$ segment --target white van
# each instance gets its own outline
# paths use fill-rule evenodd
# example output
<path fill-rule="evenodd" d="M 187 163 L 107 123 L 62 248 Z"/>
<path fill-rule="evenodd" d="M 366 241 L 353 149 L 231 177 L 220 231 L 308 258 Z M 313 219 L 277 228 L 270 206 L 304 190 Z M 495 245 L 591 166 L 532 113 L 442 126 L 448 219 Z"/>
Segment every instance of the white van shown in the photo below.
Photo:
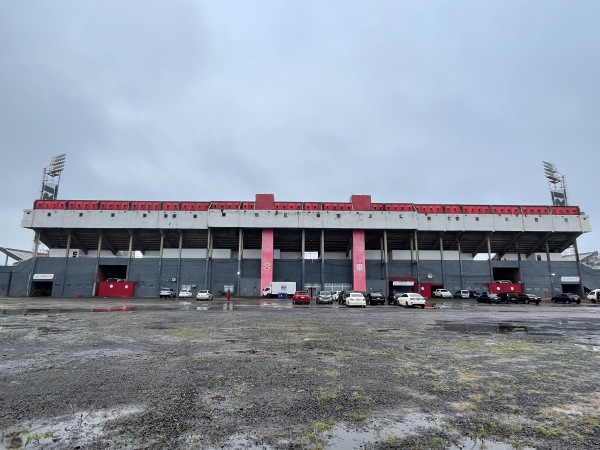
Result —
<path fill-rule="evenodd" d="M 596 301 L 597 303 L 598 295 L 599 291 L 600 293 L 600 289 L 594 289 L 587 294 L 587 299 L 595 303 Z"/>

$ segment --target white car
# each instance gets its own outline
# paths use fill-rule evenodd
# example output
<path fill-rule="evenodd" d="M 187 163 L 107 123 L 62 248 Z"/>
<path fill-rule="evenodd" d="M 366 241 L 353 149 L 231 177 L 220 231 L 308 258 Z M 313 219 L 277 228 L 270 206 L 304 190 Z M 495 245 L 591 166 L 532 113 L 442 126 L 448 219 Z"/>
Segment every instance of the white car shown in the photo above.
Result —
<path fill-rule="evenodd" d="M 353 306 L 366 307 L 366 300 L 363 294 L 359 292 L 351 292 L 345 299 L 345 303 L 347 307 Z"/>
<path fill-rule="evenodd" d="M 199 290 L 196 295 L 196 299 L 197 301 L 200 300 L 212 301 L 214 297 L 214 295 L 208 290 Z"/>
<path fill-rule="evenodd" d="M 594 303 L 596 303 L 598 299 L 598 294 L 600 293 L 600 289 L 594 289 L 587 294 L 587 299 Z"/>
<path fill-rule="evenodd" d="M 170 288 L 163 287 L 162 289 L 161 287 L 159 294 L 159 298 L 174 298 L 176 297 L 176 293 L 174 289 Z"/>
<path fill-rule="evenodd" d="M 432 294 L 432 297 L 443 298 L 453 298 L 453 296 L 451 292 L 446 289 L 440 288 L 436 289 L 435 289 Z"/>
<path fill-rule="evenodd" d="M 421 295 L 417 293 L 403 293 L 397 297 L 397 303 L 399 306 L 412 307 L 420 306 L 423 310 L 425 308 L 426 302 L 425 298 Z"/>
<path fill-rule="evenodd" d="M 192 298 L 193 296 L 192 291 L 187 289 L 182 289 L 179 293 L 178 297 L 181 298 Z"/>

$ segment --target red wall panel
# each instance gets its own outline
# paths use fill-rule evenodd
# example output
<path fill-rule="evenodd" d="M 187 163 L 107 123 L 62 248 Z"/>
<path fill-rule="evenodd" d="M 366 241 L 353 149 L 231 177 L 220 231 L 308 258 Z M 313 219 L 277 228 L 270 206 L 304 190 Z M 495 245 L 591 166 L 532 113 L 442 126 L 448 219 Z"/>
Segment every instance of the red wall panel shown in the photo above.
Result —
<path fill-rule="evenodd" d="M 366 275 L 365 252 L 365 237 L 364 230 L 353 230 L 352 241 L 352 252 L 353 274 L 353 289 L 357 291 L 366 291 Z"/>
<path fill-rule="evenodd" d="M 255 194 L 255 209 L 262 210 L 271 210 L 275 208 L 273 208 L 274 202 L 274 194 Z"/>
<path fill-rule="evenodd" d="M 263 288 L 270 286 L 273 280 L 273 261 L 274 257 L 273 253 L 274 243 L 274 229 L 263 229 L 262 232 L 261 259 L 261 296 Z"/>

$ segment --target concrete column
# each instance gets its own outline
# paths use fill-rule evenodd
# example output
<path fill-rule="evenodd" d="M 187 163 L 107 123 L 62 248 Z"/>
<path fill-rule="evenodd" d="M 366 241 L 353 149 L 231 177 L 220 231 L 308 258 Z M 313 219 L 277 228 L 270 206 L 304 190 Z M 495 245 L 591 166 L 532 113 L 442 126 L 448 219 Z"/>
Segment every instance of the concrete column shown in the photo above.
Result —
<path fill-rule="evenodd" d="M 582 297 L 584 293 L 582 283 L 580 265 L 580 258 L 577 245 L 577 244 L 576 240 L 573 244 L 573 246 L 575 254 L 577 266 L 577 271 L 579 279 L 579 290 L 578 294 Z"/>
<path fill-rule="evenodd" d="M 324 274 L 325 268 L 325 258 L 324 254 L 325 252 L 324 233 L 324 229 L 321 230 L 320 243 L 320 256 L 321 254 L 320 260 L 321 268 L 320 272 L 320 276 L 321 290 L 325 289 L 325 278 Z"/>
<path fill-rule="evenodd" d="M 550 278 L 550 293 L 551 291 L 550 297 L 554 297 L 554 273 L 552 270 L 552 266 L 550 256 L 549 245 L 547 241 L 546 240 L 545 245 L 547 259 L 548 271 Z"/>
<path fill-rule="evenodd" d="M 464 274 L 462 256 L 460 241 L 458 239 L 457 244 L 457 248 L 459 256 L 459 260 L 460 280 L 461 288 L 465 289 L 464 282 Z"/>
<path fill-rule="evenodd" d="M 206 256 L 205 279 L 205 284 L 204 288 L 211 290 L 212 266 L 212 249 L 213 245 L 211 229 L 209 227 L 207 235 L 207 249 Z"/>
<path fill-rule="evenodd" d="M 238 255 L 237 275 L 237 295 L 240 296 L 241 294 L 241 288 L 240 284 L 242 273 L 242 269 L 243 247 L 243 229 L 240 228 L 239 231 Z"/>
<path fill-rule="evenodd" d="M 33 255 L 31 267 L 28 279 L 27 287 L 26 296 L 31 296 L 31 291 L 33 279 L 34 274 L 37 261 L 37 256 L 39 247 L 40 239 L 40 231 L 38 228 L 35 232 Z"/>
<path fill-rule="evenodd" d="M 389 294 L 389 264 L 388 249 L 387 230 L 383 230 L 383 248 L 384 270 L 384 276 L 386 283 L 385 295 L 388 296 Z"/>
<path fill-rule="evenodd" d="M 161 286 L 162 270 L 162 261 L 163 257 L 164 241 L 164 236 L 161 232 L 160 243 L 159 252 L 158 271 L 157 278 L 158 276 L 157 289 L 157 297 L 159 294 Z"/>
<path fill-rule="evenodd" d="M 490 282 L 493 282 L 494 280 L 492 263 L 491 248 L 491 243 L 489 235 L 486 239 L 487 243 L 488 256 L 488 260 L 490 276 Z"/>
<path fill-rule="evenodd" d="M 302 229 L 301 232 L 301 283 L 302 289 L 304 289 L 305 281 L 305 229 Z"/>
<path fill-rule="evenodd" d="M 178 256 L 177 277 L 177 285 L 176 290 L 178 294 L 181 288 L 181 260 L 182 254 L 183 238 L 183 234 L 181 230 L 179 230 L 179 239 Z"/>
<path fill-rule="evenodd" d="M 415 250 L 416 268 L 417 272 L 416 276 L 417 280 L 418 293 L 421 294 L 420 270 L 420 258 L 418 244 L 418 239 L 417 230 L 414 230 L 413 232 L 414 246 Z"/>
<path fill-rule="evenodd" d="M 445 287 L 445 277 L 444 258 L 443 239 L 441 236 L 439 239 L 440 250 L 441 264 L 442 283 Z"/>

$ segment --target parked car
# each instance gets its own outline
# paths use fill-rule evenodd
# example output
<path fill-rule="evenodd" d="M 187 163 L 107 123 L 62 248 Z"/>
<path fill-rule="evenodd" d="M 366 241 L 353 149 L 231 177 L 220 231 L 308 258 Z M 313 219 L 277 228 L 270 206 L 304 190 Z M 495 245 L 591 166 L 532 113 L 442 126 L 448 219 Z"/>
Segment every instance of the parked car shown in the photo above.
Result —
<path fill-rule="evenodd" d="M 316 303 L 319 304 L 323 303 L 324 304 L 331 304 L 333 303 L 333 299 L 332 294 L 330 291 L 320 291 L 317 296 L 316 299 Z"/>
<path fill-rule="evenodd" d="M 561 293 L 556 295 L 551 298 L 551 302 L 556 303 L 564 303 L 569 304 L 572 302 L 579 304 L 580 304 L 581 300 L 578 296 L 578 299 L 573 299 L 569 294 L 565 293 Z"/>
<path fill-rule="evenodd" d="M 366 299 L 364 295 L 360 292 L 351 292 L 346 296 L 345 301 L 346 306 L 350 307 L 353 306 L 366 307 Z"/>
<path fill-rule="evenodd" d="M 181 298 L 192 298 L 193 296 L 192 291 L 187 289 L 182 289 L 179 293 L 178 297 Z"/>
<path fill-rule="evenodd" d="M 367 296 L 367 304 L 370 305 L 374 305 L 379 304 L 383 305 L 385 302 L 385 297 L 381 291 L 371 291 Z"/>
<path fill-rule="evenodd" d="M 587 295 L 587 299 L 594 303 L 598 302 L 600 293 L 600 289 L 593 289 L 595 290 L 591 290 Z"/>
<path fill-rule="evenodd" d="M 567 294 L 570 298 L 572 302 L 575 302 L 579 304 L 581 302 L 581 298 L 577 294 L 573 293 L 567 293 Z"/>
<path fill-rule="evenodd" d="M 411 307 L 420 306 L 423 310 L 425 307 L 426 301 L 424 297 L 417 293 L 402 293 L 397 300 L 397 304 L 400 306 Z"/>
<path fill-rule="evenodd" d="M 349 294 L 344 291 L 340 291 L 338 295 L 338 300 L 337 300 L 339 304 L 345 304 L 345 300 L 346 298 Z"/>
<path fill-rule="evenodd" d="M 456 299 L 466 299 L 471 298 L 470 295 L 470 291 L 468 290 L 459 290 L 455 292 L 453 296 Z"/>
<path fill-rule="evenodd" d="M 478 304 L 479 303 L 500 303 L 501 301 L 500 297 L 497 294 L 484 291 L 480 295 L 477 299 Z"/>
<path fill-rule="evenodd" d="M 518 303 L 518 297 L 517 293 L 511 292 L 503 292 L 498 295 L 501 301 L 505 303 L 510 303 L 508 302 L 514 303 Z"/>
<path fill-rule="evenodd" d="M 480 295 L 480 293 L 478 292 L 469 290 L 469 298 L 477 299 Z"/>
<path fill-rule="evenodd" d="M 159 298 L 174 298 L 176 297 L 176 293 L 174 289 L 164 287 L 160 289 L 159 294 Z"/>
<path fill-rule="evenodd" d="M 310 296 L 308 292 L 308 291 L 303 290 L 301 291 L 296 291 L 292 298 L 293 300 L 293 304 L 310 304 Z"/>
<path fill-rule="evenodd" d="M 212 301 L 214 297 L 214 295 L 208 290 L 199 290 L 196 296 L 196 301 L 201 300 Z"/>
<path fill-rule="evenodd" d="M 520 302 L 527 304 L 531 303 L 535 303 L 537 306 L 541 302 L 541 298 L 533 294 L 524 293 L 520 293 L 516 295 L 519 303 Z"/>
<path fill-rule="evenodd" d="M 453 296 L 451 292 L 446 289 L 440 288 L 436 289 L 432 292 L 432 297 L 437 298 L 452 298 Z"/>

